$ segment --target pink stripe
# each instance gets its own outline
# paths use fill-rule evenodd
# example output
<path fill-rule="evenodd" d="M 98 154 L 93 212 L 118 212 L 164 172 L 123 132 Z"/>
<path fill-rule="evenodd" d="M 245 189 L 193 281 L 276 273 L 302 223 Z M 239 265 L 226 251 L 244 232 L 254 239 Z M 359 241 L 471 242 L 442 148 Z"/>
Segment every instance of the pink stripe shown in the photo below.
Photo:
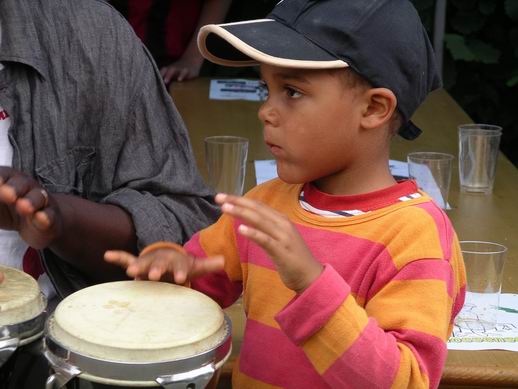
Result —
<path fill-rule="evenodd" d="M 451 224 L 445 213 L 433 202 L 431 201 L 417 205 L 419 208 L 423 209 L 434 219 L 441 245 L 443 253 L 444 259 L 449 261 L 451 256 L 451 249 L 453 234 L 453 229 Z"/>
<path fill-rule="evenodd" d="M 405 344 L 413 353 L 421 369 L 429 378 L 431 388 L 436 388 L 438 385 L 441 377 L 447 354 L 447 350 L 445 342 L 437 337 L 414 330 L 400 330 L 391 332 L 398 342 Z M 418 349 L 419 353 L 415 350 Z"/>
<path fill-rule="evenodd" d="M 369 323 L 360 336 L 347 350 L 324 374 L 325 381 L 333 388 L 390 388 L 398 370 L 400 358 L 399 351 L 394 337 L 389 334 L 384 333 L 378 326 L 377 322 L 373 319 L 369 319 Z"/>
<path fill-rule="evenodd" d="M 279 313 L 274 317 L 284 332 L 295 344 L 300 345 L 307 339 L 323 327 L 342 304 L 350 292 L 350 288 L 339 274 L 328 264 L 318 279 L 307 289 L 300 295 L 296 297 Z"/>
<path fill-rule="evenodd" d="M 253 379 L 261 381 L 271 385 L 278 386 L 289 389 L 312 388 L 324 388 L 328 387 L 315 370 L 301 349 L 297 347 L 280 331 L 252 320 L 247 320 L 243 343 L 241 348 L 239 365 L 242 372 Z"/>
<path fill-rule="evenodd" d="M 455 284 L 453 271 L 449 262 L 443 260 L 431 259 L 424 259 L 412 262 L 403 268 L 394 278 L 394 280 L 435 280 L 444 281 L 446 284 L 448 295 L 453 299 L 455 292 Z"/>
<path fill-rule="evenodd" d="M 389 254 L 383 245 L 366 239 L 352 236 L 345 233 L 330 231 L 318 228 L 296 225 L 296 227 L 308 246 L 314 257 L 323 264 L 330 264 L 346 281 L 350 285 L 352 292 L 361 297 L 374 293 L 393 277 L 397 272 Z M 242 261 L 247 255 L 249 263 L 272 270 L 276 270 L 275 265 L 262 248 L 246 239 L 236 232 L 239 251 Z M 358 262 L 358 258 L 365 259 Z M 249 250 L 246 256 L 247 249 Z"/>
<path fill-rule="evenodd" d="M 463 307 L 465 301 L 466 285 L 465 285 L 460 288 L 459 293 L 456 297 L 455 301 L 453 306 L 452 313 L 451 323 L 453 323 L 455 318 Z"/>
<path fill-rule="evenodd" d="M 234 303 L 239 297 L 242 291 L 242 282 L 232 282 L 224 271 L 219 271 L 191 280 L 191 287 L 207 295 L 216 301 L 221 306 L 225 308 Z M 199 259 L 197 260 L 204 260 L 207 256 L 200 243 L 200 234 L 196 233 L 184 247 L 189 253 Z"/>

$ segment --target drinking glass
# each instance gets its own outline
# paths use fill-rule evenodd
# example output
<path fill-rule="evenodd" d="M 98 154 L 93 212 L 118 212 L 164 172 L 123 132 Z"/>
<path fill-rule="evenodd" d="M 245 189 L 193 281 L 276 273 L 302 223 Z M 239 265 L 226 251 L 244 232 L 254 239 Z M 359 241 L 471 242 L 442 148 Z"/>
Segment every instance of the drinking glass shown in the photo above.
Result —
<path fill-rule="evenodd" d="M 205 156 L 208 175 L 208 185 L 212 187 L 217 193 L 225 193 L 237 195 L 242 195 L 243 191 L 249 140 L 245 138 L 233 136 L 213 136 L 205 139 Z"/>
<path fill-rule="evenodd" d="M 492 193 L 494 182 L 502 128 L 498 126 L 482 124 L 466 124 L 458 126 L 459 136 L 459 175 L 461 192 L 475 192 L 487 194 Z"/>
<path fill-rule="evenodd" d="M 448 209 L 448 198 L 451 180 L 452 171 L 452 167 L 454 156 L 450 154 L 435 152 L 414 152 L 407 155 L 409 178 L 416 180 L 418 187 L 430 195 L 439 206 L 443 209 Z"/>
<path fill-rule="evenodd" d="M 494 329 L 498 321 L 498 309 L 503 275 L 503 271 L 507 248 L 497 243 L 477 241 L 461 241 L 460 245 L 466 269 L 466 296 L 465 303 L 455 322 L 458 326 L 472 330 L 483 331 Z"/>

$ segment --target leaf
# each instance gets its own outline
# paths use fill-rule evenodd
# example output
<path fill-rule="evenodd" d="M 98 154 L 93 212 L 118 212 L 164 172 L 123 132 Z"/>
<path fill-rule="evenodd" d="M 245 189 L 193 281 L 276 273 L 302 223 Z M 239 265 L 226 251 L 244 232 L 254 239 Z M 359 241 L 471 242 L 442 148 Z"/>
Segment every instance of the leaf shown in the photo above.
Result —
<path fill-rule="evenodd" d="M 489 15 L 493 14 L 496 8 L 497 2 L 494 0 L 480 0 L 479 3 L 479 9 L 481 13 L 485 15 Z"/>
<path fill-rule="evenodd" d="M 518 1 L 516 0 L 506 0 L 505 3 L 504 8 L 505 6 L 506 13 L 512 20 L 517 21 L 518 21 Z"/>
<path fill-rule="evenodd" d="M 445 34 L 444 39 L 447 48 L 450 52 L 454 60 L 473 61 L 475 57 L 471 50 L 466 43 L 465 39 L 463 36 L 456 34 Z"/>
<path fill-rule="evenodd" d="M 484 25 L 486 20 L 486 17 L 477 12 L 470 12 L 460 11 L 451 18 L 451 26 L 458 32 L 465 34 L 469 34 L 475 32 L 480 31 Z"/>
<path fill-rule="evenodd" d="M 510 87 L 514 87 L 514 86 L 518 85 L 518 75 L 511 78 L 506 82 L 506 86 Z"/>
<path fill-rule="evenodd" d="M 492 46 L 480 40 L 476 39 L 471 39 L 473 40 L 469 40 L 467 44 L 474 56 L 474 61 L 480 62 L 486 64 L 493 64 L 498 63 L 498 58 L 499 60 L 501 54 L 500 50 L 499 50 Z"/>

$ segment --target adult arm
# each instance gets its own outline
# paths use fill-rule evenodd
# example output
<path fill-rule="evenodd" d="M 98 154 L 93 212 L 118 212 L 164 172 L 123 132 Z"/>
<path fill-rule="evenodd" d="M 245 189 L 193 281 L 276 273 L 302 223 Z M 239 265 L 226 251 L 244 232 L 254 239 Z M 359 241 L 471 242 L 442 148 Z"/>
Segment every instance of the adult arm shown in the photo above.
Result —
<path fill-rule="evenodd" d="M 168 84 L 174 80 L 182 81 L 194 78 L 198 76 L 204 60 L 198 49 L 197 42 L 197 35 L 201 27 L 207 24 L 215 24 L 223 22 L 230 6 L 232 0 L 205 0 L 203 6 L 196 28 L 181 58 L 160 70 L 165 83 Z"/>

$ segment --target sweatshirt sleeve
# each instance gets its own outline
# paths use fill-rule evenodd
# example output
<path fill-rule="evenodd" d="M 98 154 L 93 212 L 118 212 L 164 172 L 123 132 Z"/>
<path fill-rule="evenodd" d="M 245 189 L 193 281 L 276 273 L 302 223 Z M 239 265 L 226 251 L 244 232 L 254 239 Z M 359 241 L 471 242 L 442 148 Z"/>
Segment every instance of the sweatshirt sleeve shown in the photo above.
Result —
<path fill-rule="evenodd" d="M 358 304 L 348 284 L 330 265 L 326 265 L 323 273 L 309 288 L 295 298 L 275 317 L 282 330 L 297 346 L 301 347 L 317 371 L 331 387 L 400 388 L 425 388 L 438 386 L 447 351 L 445 342 L 451 332 L 456 293 L 460 291 L 455 286 L 455 276 L 450 262 L 440 259 L 424 259 L 414 261 L 405 266 L 362 306 Z M 301 316 L 306 319 L 301 323 Z"/>
<path fill-rule="evenodd" d="M 195 279 L 191 281 L 191 287 L 209 296 L 219 303 L 223 308 L 228 307 L 238 299 L 242 292 L 243 272 L 238 248 L 235 235 L 234 219 L 224 214 L 216 223 L 195 234 L 189 242 L 184 246 L 186 250 L 198 260 L 209 260 L 206 258 L 218 255 L 223 255 L 225 260 L 224 270 L 201 277 Z"/>

